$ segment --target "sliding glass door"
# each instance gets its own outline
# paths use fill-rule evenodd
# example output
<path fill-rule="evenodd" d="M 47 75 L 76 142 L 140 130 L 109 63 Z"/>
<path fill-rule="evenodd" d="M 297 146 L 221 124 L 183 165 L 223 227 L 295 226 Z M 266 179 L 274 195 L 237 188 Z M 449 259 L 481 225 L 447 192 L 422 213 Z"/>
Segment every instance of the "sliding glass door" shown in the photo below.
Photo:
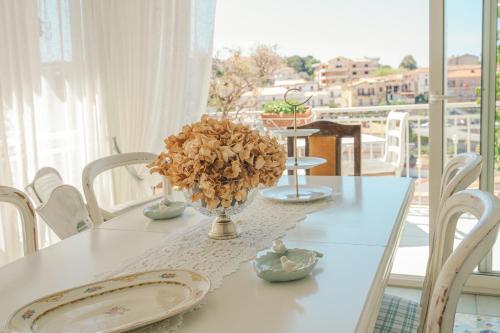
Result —
<path fill-rule="evenodd" d="M 431 148 L 430 152 L 431 160 L 430 171 L 431 229 L 435 220 L 436 204 L 439 193 L 440 178 L 444 167 L 450 158 L 464 152 L 476 152 L 481 154 L 484 160 L 483 171 L 480 180 L 470 186 L 499 194 L 500 180 L 500 168 L 499 128 L 497 116 L 496 99 L 499 89 L 497 77 L 497 51 L 498 47 L 497 32 L 497 0 L 431 0 L 430 17 L 430 135 Z M 500 271 L 500 241 L 478 267 L 477 274 L 469 280 L 468 287 L 472 290 L 487 289 L 500 291 L 500 277 L 494 278 L 496 271 Z M 460 241 L 476 223 L 473 219 L 461 218 L 455 240 Z"/>

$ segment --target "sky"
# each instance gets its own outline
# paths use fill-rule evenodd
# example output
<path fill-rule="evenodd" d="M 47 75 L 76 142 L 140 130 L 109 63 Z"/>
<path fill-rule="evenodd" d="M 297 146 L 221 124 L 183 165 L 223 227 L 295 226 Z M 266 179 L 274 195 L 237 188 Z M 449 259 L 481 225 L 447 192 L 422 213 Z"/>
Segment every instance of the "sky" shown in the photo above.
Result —
<path fill-rule="evenodd" d="M 217 0 L 214 42 L 214 51 L 236 47 L 247 50 L 258 44 L 276 44 L 281 55 L 288 56 L 296 54 L 303 56 L 311 55 L 324 61 L 339 55 L 350 57 L 380 57 L 380 63 L 397 67 L 405 55 L 410 54 L 414 56 L 419 66 L 427 66 L 429 61 L 429 11 L 428 0 L 244 0 Z M 456 55 L 466 53 L 480 55 L 481 43 L 481 0 L 447 0 L 447 55 Z"/>

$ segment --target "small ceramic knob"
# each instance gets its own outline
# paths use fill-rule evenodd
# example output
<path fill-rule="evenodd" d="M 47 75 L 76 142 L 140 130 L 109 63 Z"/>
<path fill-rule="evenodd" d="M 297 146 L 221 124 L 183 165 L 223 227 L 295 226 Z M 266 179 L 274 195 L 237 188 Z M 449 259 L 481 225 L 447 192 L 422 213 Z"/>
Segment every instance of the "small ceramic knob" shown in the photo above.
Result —
<path fill-rule="evenodd" d="M 297 269 L 297 263 L 288 259 L 286 256 L 281 256 L 280 259 L 282 266 L 283 271 L 287 272 L 291 272 Z"/>
<path fill-rule="evenodd" d="M 275 241 L 272 248 L 274 252 L 280 254 L 284 254 L 287 250 L 286 246 L 285 246 L 283 241 L 280 239 L 279 239 Z"/>

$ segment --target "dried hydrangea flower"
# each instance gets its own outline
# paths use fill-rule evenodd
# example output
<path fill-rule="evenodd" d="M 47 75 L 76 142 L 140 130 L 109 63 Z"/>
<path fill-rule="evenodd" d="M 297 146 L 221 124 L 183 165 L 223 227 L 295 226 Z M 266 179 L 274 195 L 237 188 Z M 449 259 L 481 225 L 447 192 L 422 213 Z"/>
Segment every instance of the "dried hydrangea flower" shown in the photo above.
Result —
<path fill-rule="evenodd" d="M 286 159 L 284 149 L 275 139 L 264 136 L 244 125 L 231 122 L 227 119 L 219 120 L 203 116 L 200 121 L 183 127 L 181 132 L 176 135 L 171 135 L 164 140 L 166 151 L 159 154 L 156 160 L 148 165 L 152 173 L 158 173 L 168 178 L 173 185 L 185 189 L 191 189 L 193 193 L 191 200 L 196 201 L 200 200 L 204 206 L 210 209 L 220 207 L 229 207 L 235 203 L 245 201 L 249 191 L 260 184 L 267 186 L 274 186 L 285 169 Z"/>

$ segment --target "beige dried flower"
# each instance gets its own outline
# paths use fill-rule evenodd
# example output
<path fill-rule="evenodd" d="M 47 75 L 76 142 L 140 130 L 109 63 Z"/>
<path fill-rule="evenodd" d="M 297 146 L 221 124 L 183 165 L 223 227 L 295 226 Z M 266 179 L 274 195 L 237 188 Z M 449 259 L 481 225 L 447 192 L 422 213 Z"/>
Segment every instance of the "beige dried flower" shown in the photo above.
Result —
<path fill-rule="evenodd" d="M 200 200 L 208 208 L 229 207 L 235 203 L 245 201 L 249 190 L 261 184 L 268 186 L 274 186 L 285 169 L 285 153 L 283 147 L 273 138 L 261 135 L 247 126 L 231 122 L 227 119 L 219 120 L 203 116 L 201 121 L 185 126 L 179 134 L 170 136 L 164 140 L 166 151 L 159 154 L 156 160 L 149 164 L 150 171 L 167 177 L 174 186 L 194 191 L 191 200 L 196 201 Z"/>

